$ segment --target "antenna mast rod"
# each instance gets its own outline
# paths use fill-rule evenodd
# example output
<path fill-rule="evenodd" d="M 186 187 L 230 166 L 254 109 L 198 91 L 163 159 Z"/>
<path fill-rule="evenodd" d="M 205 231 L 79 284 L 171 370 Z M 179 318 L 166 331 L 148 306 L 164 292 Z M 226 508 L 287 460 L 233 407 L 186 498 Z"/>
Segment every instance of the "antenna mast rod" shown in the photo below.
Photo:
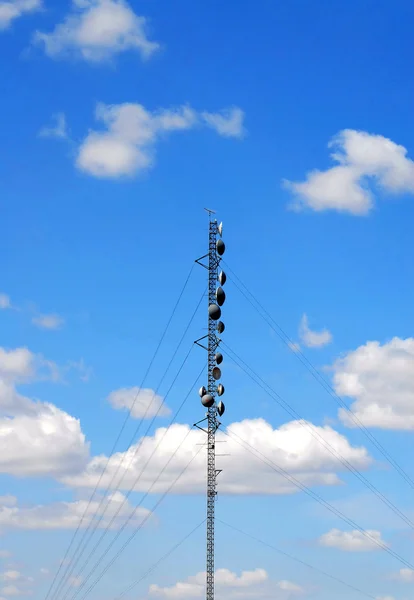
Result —
<path fill-rule="evenodd" d="M 221 307 L 225 301 L 225 293 L 221 286 L 226 282 L 226 275 L 222 270 L 219 274 L 219 266 L 225 250 L 225 245 L 221 238 L 222 232 L 222 224 L 218 224 L 216 219 L 212 220 L 213 211 L 206 209 L 209 214 L 209 249 L 208 254 L 195 261 L 208 270 L 208 334 L 195 342 L 207 351 L 208 357 L 207 389 L 203 386 L 199 392 L 202 404 L 208 409 L 205 419 L 195 425 L 207 434 L 207 501 L 206 570 L 206 600 L 214 600 L 215 587 L 214 582 L 215 568 L 214 564 L 215 554 L 214 542 L 215 532 L 215 504 L 217 495 L 216 486 L 216 479 L 221 470 L 216 469 L 216 443 L 215 439 L 216 433 L 221 424 L 218 417 L 223 415 L 225 410 L 223 402 L 216 399 L 224 394 L 224 386 L 218 382 L 221 378 L 221 370 L 218 366 L 223 360 L 222 354 L 217 351 L 220 343 L 220 339 L 217 334 L 221 334 L 225 327 L 223 322 L 219 320 L 221 316 Z M 207 430 L 199 425 L 207 420 Z M 208 258 L 208 265 L 203 264 L 202 260 Z M 207 338 L 207 347 L 201 342 Z M 220 286 L 216 287 L 218 282 Z"/>

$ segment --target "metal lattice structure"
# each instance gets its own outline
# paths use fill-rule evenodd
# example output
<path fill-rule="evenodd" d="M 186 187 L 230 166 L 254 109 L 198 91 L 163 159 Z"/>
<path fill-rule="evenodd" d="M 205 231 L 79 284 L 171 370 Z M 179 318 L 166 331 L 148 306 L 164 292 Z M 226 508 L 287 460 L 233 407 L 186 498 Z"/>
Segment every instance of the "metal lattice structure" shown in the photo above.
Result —
<path fill-rule="evenodd" d="M 208 270 L 208 334 L 195 342 L 207 351 L 208 356 L 207 363 L 208 375 L 207 389 L 203 386 L 200 390 L 201 402 L 208 410 L 206 417 L 195 425 L 207 434 L 207 521 L 206 544 L 207 548 L 206 563 L 206 600 L 214 600 L 215 552 L 214 548 L 215 526 L 215 504 L 217 495 L 216 486 L 217 475 L 222 471 L 216 468 L 216 433 L 221 423 L 218 418 L 223 414 L 225 409 L 222 401 L 217 402 L 216 398 L 224 393 L 224 386 L 217 381 L 221 378 L 221 370 L 216 366 L 222 362 L 222 355 L 217 350 L 221 340 L 217 334 L 224 332 L 224 325 L 219 319 L 221 315 L 220 306 L 224 303 L 225 295 L 221 287 L 217 287 L 217 283 L 224 283 L 226 278 L 223 272 L 219 273 L 220 258 L 225 249 L 224 243 L 221 239 L 222 225 L 211 219 L 213 211 L 207 210 L 210 216 L 209 229 L 209 249 L 208 253 L 196 261 Z M 207 420 L 207 429 L 199 426 Z M 207 340 L 207 347 L 200 342 Z M 201 261 L 208 259 L 207 265 Z"/>

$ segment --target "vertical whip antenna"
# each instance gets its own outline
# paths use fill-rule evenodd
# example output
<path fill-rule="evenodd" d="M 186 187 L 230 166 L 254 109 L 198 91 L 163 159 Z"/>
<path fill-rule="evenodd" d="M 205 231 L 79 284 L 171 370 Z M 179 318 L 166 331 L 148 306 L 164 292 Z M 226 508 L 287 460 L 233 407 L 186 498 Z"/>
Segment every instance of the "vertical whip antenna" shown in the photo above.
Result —
<path fill-rule="evenodd" d="M 225 326 L 221 319 L 221 308 L 225 301 L 226 296 L 222 287 L 226 281 L 226 276 L 224 272 L 219 270 L 221 258 L 225 251 L 225 245 L 222 239 L 222 223 L 218 224 L 216 220 L 212 218 L 214 211 L 205 208 L 209 215 L 209 249 L 208 253 L 195 261 L 208 270 L 208 334 L 199 339 L 195 343 L 207 351 L 207 389 L 204 385 L 199 391 L 202 405 L 207 409 L 206 417 L 194 425 L 207 434 L 207 493 L 206 572 L 206 600 L 214 600 L 215 587 L 214 583 L 215 567 L 214 563 L 215 553 L 214 545 L 215 527 L 215 504 L 217 495 L 216 484 L 217 475 L 221 472 L 216 466 L 216 433 L 221 424 L 219 418 L 225 413 L 225 406 L 220 398 L 224 393 L 224 387 L 221 382 L 221 370 L 219 366 L 224 359 L 218 348 L 221 340 L 219 336 L 224 332 Z M 200 426 L 207 421 L 207 429 Z M 203 261 L 208 258 L 207 266 Z"/>

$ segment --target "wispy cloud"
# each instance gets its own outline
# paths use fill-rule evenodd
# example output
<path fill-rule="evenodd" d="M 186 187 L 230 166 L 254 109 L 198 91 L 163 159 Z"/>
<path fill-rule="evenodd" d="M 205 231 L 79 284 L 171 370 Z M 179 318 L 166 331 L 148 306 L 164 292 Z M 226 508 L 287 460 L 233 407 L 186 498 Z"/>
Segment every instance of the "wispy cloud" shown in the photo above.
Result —
<path fill-rule="evenodd" d="M 207 125 L 214 129 L 219 135 L 226 137 L 242 138 L 245 134 L 244 123 L 244 113 L 239 107 L 232 107 L 232 108 L 224 110 L 218 113 L 202 112 L 201 117 Z"/>
<path fill-rule="evenodd" d="M 18 306 L 12 303 L 10 296 L 4 293 L 0 293 L 0 310 L 12 309 L 24 314 L 32 314 L 31 323 L 39 328 L 47 330 L 57 330 L 62 328 L 65 323 L 65 319 L 61 316 L 55 313 L 40 313 L 35 305 L 31 303 L 22 306 Z"/>
<path fill-rule="evenodd" d="M 11 26 L 14 21 L 28 13 L 37 11 L 42 8 L 42 0 L 7 0 L 0 2 L 0 31 L 7 29 Z"/>
<path fill-rule="evenodd" d="M 68 132 L 67 128 L 66 117 L 62 111 L 53 115 L 52 116 L 52 125 L 42 128 L 39 133 L 40 138 L 41 137 L 63 139 L 68 139 Z"/>
<path fill-rule="evenodd" d="M 398 573 L 393 575 L 392 578 L 394 580 L 406 583 L 414 583 L 414 570 L 409 568 L 402 568 Z"/>
<path fill-rule="evenodd" d="M 312 330 L 309 326 L 309 320 L 307 315 L 303 314 L 300 324 L 299 329 L 299 333 L 300 339 L 303 345 L 310 348 L 319 348 L 327 345 L 332 342 L 332 335 L 330 331 L 326 329 L 319 331 Z"/>
<path fill-rule="evenodd" d="M 32 318 L 32 323 L 37 327 L 42 329 L 53 330 L 58 330 L 62 328 L 64 324 L 64 319 L 56 314 L 42 314 L 36 316 Z"/>
<path fill-rule="evenodd" d="M 0 310 L 4 310 L 12 308 L 11 301 L 9 296 L 3 293 L 0 293 Z"/>

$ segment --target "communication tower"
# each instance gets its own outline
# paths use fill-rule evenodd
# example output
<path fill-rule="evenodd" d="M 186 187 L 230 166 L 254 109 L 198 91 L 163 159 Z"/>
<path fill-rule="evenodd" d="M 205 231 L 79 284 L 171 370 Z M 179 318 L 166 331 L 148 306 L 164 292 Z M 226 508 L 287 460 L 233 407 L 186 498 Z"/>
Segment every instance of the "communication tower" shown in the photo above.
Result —
<path fill-rule="evenodd" d="M 221 398 L 224 393 L 224 385 L 220 382 L 222 373 L 220 366 L 223 360 L 223 356 L 218 350 L 220 342 L 220 335 L 225 331 L 225 326 L 221 320 L 221 308 L 225 301 L 226 297 L 223 287 L 226 281 L 226 274 L 220 268 L 221 258 L 225 251 L 225 245 L 222 239 L 223 225 L 214 218 L 214 211 L 205 208 L 209 215 L 209 249 L 207 254 L 195 261 L 208 270 L 208 334 L 199 339 L 195 343 L 206 350 L 208 355 L 207 364 L 207 387 L 202 386 L 199 391 L 202 405 L 207 409 L 206 417 L 194 425 L 207 434 L 207 527 L 206 544 L 207 548 L 206 573 L 206 600 L 214 600 L 214 580 L 215 570 L 214 561 L 215 505 L 217 493 L 216 488 L 216 479 L 221 470 L 216 468 L 216 433 L 221 424 L 219 418 L 225 413 L 225 407 Z M 202 423 L 207 423 L 207 428 L 202 427 Z"/>

